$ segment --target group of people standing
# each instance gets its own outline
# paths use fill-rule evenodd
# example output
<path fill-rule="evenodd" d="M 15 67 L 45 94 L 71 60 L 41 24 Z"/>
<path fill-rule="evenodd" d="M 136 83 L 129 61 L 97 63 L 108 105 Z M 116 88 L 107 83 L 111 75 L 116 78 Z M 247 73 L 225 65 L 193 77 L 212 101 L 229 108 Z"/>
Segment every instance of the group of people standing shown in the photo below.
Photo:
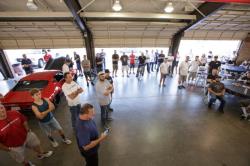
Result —
<path fill-rule="evenodd" d="M 163 63 L 165 56 L 165 55 L 162 50 L 159 54 L 158 50 L 156 50 L 156 53 L 153 49 L 150 53 L 147 49 L 145 52 L 146 53 L 142 52 L 141 53 L 139 56 L 136 56 L 133 50 L 131 52 L 129 56 L 124 52 L 123 53 L 120 57 L 115 49 L 114 51 L 114 55 L 113 53 L 112 58 L 113 70 L 112 77 L 117 77 L 118 64 L 120 64 L 117 62 L 121 61 L 122 69 L 122 76 L 123 78 L 126 71 L 127 76 L 128 78 L 131 73 L 135 74 L 135 67 L 138 66 L 138 67 L 136 74 L 137 78 L 140 70 L 143 76 L 144 73 L 145 67 L 148 73 L 154 72 L 155 69 L 158 73 L 160 65 Z M 179 56 L 175 55 L 171 60 L 173 64 L 171 64 L 171 66 L 176 67 L 178 66 Z"/>
<path fill-rule="evenodd" d="M 62 87 L 65 96 L 68 104 L 71 115 L 71 125 L 76 137 L 78 147 L 88 166 L 98 166 L 98 149 L 101 142 L 105 140 L 107 136 L 107 132 L 103 132 L 100 136 L 97 127 L 93 119 L 95 115 L 95 110 L 94 106 L 88 103 L 83 104 L 80 99 L 80 95 L 84 92 L 83 88 L 74 81 L 71 72 L 65 72 L 64 75 L 65 82 Z M 19 163 L 21 163 L 26 166 L 34 166 L 34 164 L 25 157 L 25 149 L 28 148 L 32 149 L 36 152 L 39 159 L 50 157 L 53 153 L 53 151 L 44 151 L 40 145 L 40 141 L 36 135 L 36 134 L 31 131 L 28 125 L 26 117 L 17 111 L 6 111 L 5 107 L 0 104 L 0 149 L 7 152 Z M 34 100 L 31 108 L 35 115 L 41 129 L 46 135 L 53 148 L 60 146 L 57 140 L 52 136 L 54 132 L 58 133 L 61 138 L 62 142 L 68 145 L 72 144 L 71 140 L 66 137 L 63 129 L 59 122 L 53 114 L 55 107 L 53 103 L 48 99 L 43 97 L 39 89 L 34 88 L 30 92 L 30 94 Z M 109 128 L 107 123 L 111 120 L 110 113 L 114 110 L 110 107 L 111 101 L 111 94 L 113 93 L 112 78 L 104 72 L 99 72 L 96 87 L 97 98 L 101 109 L 101 121 L 104 127 L 105 128 Z"/>
<path fill-rule="evenodd" d="M 167 75 L 172 76 L 174 69 L 179 72 L 178 89 L 184 89 L 186 80 L 193 82 L 196 78 L 199 67 L 206 65 L 204 57 L 196 56 L 194 60 L 190 62 L 188 55 L 180 64 L 178 70 L 177 69 L 179 61 L 179 54 L 172 56 L 165 56 L 162 50 L 160 53 L 152 51 L 149 53 L 148 49 L 137 58 L 132 50 L 129 56 L 124 53 L 120 57 L 115 49 L 112 56 L 113 70 L 111 77 L 110 72 L 106 67 L 105 54 L 102 49 L 102 53 L 97 53 L 97 59 L 103 59 L 96 62 L 98 74 L 98 79 L 95 85 L 97 100 L 99 104 L 101 112 L 101 121 L 104 128 L 109 128 L 108 122 L 112 120 L 111 114 L 114 110 L 110 107 L 114 90 L 112 77 L 117 77 L 118 63 L 121 60 L 122 70 L 122 76 L 128 76 L 132 73 L 138 77 L 141 73 L 143 76 L 145 67 L 148 73 L 160 71 L 161 76 L 159 86 L 165 87 L 165 80 Z M 62 68 L 64 75 L 65 82 L 62 87 L 62 89 L 66 98 L 71 116 L 71 125 L 76 137 L 78 147 L 82 156 L 84 157 L 88 166 L 98 166 L 98 150 L 100 143 L 108 137 L 106 132 L 99 135 L 96 124 L 93 120 L 95 114 L 95 110 L 94 106 L 88 103 L 83 104 L 80 99 L 80 95 L 84 93 L 84 89 L 79 84 L 73 80 L 73 76 L 70 72 L 70 65 L 72 62 L 68 58 Z M 33 164 L 24 157 L 24 148 L 29 147 L 36 151 L 38 158 L 50 157 L 54 153 L 51 151 L 44 152 L 40 146 L 40 142 L 36 135 L 28 127 L 26 117 L 15 111 L 6 111 L 3 105 L 0 105 L 0 149 L 9 152 L 12 157 L 17 161 L 27 166 L 33 166 Z M 71 140 L 66 137 L 60 124 L 52 113 L 55 108 L 54 104 L 49 99 L 43 98 L 39 89 L 31 89 L 30 94 L 34 100 L 31 107 L 39 123 L 40 128 L 44 131 L 54 149 L 59 145 L 53 136 L 51 131 L 56 131 L 60 136 L 64 144 L 71 144 Z M 211 95 L 208 106 L 210 109 L 217 98 L 221 101 L 218 111 L 223 112 L 225 101 L 223 98 L 225 91 L 224 85 L 220 82 L 218 74 L 221 64 L 218 60 L 218 56 L 214 56 L 214 60 L 208 64 L 208 78 L 209 82 L 208 91 Z M 90 62 L 85 54 L 82 62 L 78 54 L 74 51 L 74 58 L 80 75 L 85 75 L 87 86 L 89 86 L 89 80 L 91 68 Z M 138 68 L 135 74 L 135 67 L 138 59 Z"/>
<path fill-rule="evenodd" d="M 85 158 L 86 164 L 88 166 L 98 166 L 98 151 L 99 145 L 102 141 L 106 139 L 108 133 L 103 133 L 99 136 L 97 128 L 95 122 L 92 120 L 95 115 L 95 109 L 93 105 L 86 103 L 82 106 L 81 105 L 80 95 L 84 92 L 83 88 L 74 81 L 70 72 L 66 72 L 64 75 L 65 82 L 62 87 L 62 89 L 66 97 L 71 115 L 71 119 L 72 127 L 76 134 L 77 144 L 82 156 Z M 105 72 L 101 71 L 98 74 L 98 80 L 95 85 L 96 93 L 101 112 L 101 121 L 105 129 L 109 127 L 107 122 L 112 120 L 110 113 L 114 110 L 110 107 L 113 90 L 112 79 L 109 75 L 109 71 L 107 69 Z M 82 63 L 84 64 L 84 60 Z"/>

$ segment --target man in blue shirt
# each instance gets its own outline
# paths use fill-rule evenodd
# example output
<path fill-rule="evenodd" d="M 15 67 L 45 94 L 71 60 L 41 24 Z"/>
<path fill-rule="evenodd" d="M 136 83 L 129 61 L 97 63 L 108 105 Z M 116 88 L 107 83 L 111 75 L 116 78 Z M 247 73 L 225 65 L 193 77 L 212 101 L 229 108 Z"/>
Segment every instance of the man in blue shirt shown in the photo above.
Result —
<path fill-rule="evenodd" d="M 107 133 L 102 133 L 100 137 L 99 136 L 97 128 L 95 123 L 93 120 L 95 113 L 95 111 L 93 105 L 86 103 L 88 104 L 83 105 L 83 106 L 80 111 L 79 118 L 77 121 L 76 126 L 76 134 L 78 146 L 82 156 L 85 158 L 86 162 L 86 166 L 98 166 L 98 152 L 99 144 L 107 137 Z"/>

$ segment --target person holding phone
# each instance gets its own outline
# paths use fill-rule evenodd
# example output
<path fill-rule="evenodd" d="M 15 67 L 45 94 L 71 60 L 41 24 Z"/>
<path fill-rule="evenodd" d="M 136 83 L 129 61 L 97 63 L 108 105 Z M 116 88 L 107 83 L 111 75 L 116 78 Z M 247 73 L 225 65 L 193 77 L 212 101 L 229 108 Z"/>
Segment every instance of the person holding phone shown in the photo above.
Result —
<path fill-rule="evenodd" d="M 84 157 L 86 162 L 86 166 L 98 166 L 98 151 L 100 143 L 104 141 L 108 135 L 109 129 L 106 130 L 99 136 L 96 124 L 93 119 L 95 115 L 95 110 L 93 106 L 93 105 L 87 103 L 82 106 L 82 107 L 80 111 L 79 117 L 76 123 L 76 135 L 78 147 L 82 156 Z"/>

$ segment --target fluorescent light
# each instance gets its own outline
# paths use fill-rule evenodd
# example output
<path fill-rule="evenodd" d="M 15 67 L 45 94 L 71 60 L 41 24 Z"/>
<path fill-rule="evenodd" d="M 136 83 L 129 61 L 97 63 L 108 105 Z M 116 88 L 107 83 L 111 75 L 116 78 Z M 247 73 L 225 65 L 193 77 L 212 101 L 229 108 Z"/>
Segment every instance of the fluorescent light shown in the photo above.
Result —
<path fill-rule="evenodd" d="M 26 6 L 29 8 L 27 9 L 33 10 L 37 10 L 38 8 L 38 7 L 34 2 L 33 0 L 28 0 Z"/>
<path fill-rule="evenodd" d="M 119 11 L 123 8 L 122 7 L 119 0 L 115 0 L 115 4 L 114 2 L 112 9 L 115 11 Z"/>
<path fill-rule="evenodd" d="M 167 6 L 166 6 L 164 10 L 166 11 L 164 12 L 170 13 L 174 11 L 174 8 L 172 3 L 170 1 Z"/>

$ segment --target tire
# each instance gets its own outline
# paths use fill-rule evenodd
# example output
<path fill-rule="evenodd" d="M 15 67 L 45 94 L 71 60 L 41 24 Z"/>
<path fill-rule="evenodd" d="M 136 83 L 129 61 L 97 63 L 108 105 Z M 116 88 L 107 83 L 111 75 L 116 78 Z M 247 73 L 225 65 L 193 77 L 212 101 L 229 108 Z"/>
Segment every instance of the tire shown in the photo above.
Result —
<path fill-rule="evenodd" d="M 44 66 L 44 61 L 41 59 L 39 59 L 38 62 L 38 68 L 43 68 Z"/>

